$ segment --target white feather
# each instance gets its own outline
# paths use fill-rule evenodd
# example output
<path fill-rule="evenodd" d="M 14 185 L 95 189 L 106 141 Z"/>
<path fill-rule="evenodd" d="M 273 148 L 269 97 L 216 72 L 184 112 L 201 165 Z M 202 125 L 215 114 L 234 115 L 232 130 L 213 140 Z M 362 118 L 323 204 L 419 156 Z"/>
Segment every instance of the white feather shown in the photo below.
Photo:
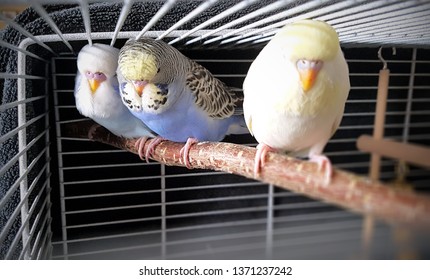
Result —
<path fill-rule="evenodd" d="M 81 114 L 92 119 L 109 130 L 116 135 L 128 138 L 133 138 L 146 136 L 150 137 L 154 136 L 142 121 L 133 116 L 123 104 L 118 91 L 118 82 L 115 74 L 119 50 L 110 46 L 99 44 L 95 44 L 91 46 L 87 45 L 79 53 L 77 62 L 78 66 L 78 73 L 76 78 L 75 95 L 76 107 Z M 101 83 L 96 92 L 92 93 L 88 82 L 84 74 L 88 71 L 105 73 L 107 79 Z"/>

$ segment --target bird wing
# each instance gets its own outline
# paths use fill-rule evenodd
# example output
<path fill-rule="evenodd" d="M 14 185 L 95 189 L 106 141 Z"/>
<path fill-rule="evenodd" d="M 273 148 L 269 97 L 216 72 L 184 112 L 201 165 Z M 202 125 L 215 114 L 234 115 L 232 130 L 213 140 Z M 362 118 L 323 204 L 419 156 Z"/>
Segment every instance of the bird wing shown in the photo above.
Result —
<path fill-rule="evenodd" d="M 235 104 L 238 98 L 236 96 L 233 92 L 228 90 L 227 86 L 222 82 L 214 77 L 209 71 L 202 66 L 192 61 L 191 64 L 191 68 L 186 77 L 186 85 L 195 96 L 195 104 L 206 112 L 211 117 L 219 119 L 227 118 L 234 114 L 235 110 Z"/>
<path fill-rule="evenodd" d="M 78 92 L 80 88 L 82 80 L 81 74 L 80 74 L 78 70 L 75 80 L 75 85 L 74 92 L 75 96 Z"/>

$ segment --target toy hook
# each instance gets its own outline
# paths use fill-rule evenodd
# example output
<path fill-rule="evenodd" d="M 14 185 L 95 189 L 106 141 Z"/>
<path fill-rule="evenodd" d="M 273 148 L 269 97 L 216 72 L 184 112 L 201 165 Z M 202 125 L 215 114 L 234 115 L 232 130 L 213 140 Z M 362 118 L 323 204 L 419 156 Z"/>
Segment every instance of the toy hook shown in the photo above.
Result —
<path fill-rule="evenodd" d="M 387 61 L 383 58 L 382 53 L 382 49 L 383 47 L 381 46 L 378 51 L 378 56 L 379 60 L 383 63 L 383 68 L 384 70 L 387 69 Z M 396 55 L 396 48 L 394 47 L 392 47 L 392 55 Z"/>

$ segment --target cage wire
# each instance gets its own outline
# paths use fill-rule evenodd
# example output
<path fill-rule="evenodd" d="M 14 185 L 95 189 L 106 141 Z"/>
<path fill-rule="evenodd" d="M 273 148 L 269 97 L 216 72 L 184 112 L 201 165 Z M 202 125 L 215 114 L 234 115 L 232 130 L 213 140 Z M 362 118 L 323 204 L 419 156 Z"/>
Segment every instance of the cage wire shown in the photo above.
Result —
<path fill-rule="evenodd" d="M 372 134 L 379 72 L 383 64 L 377 55 L 379 46 L 384 46 L 383 57 L 391 71 L 384 131 L 385 137 L 399 141 L 426 145 L 430 145 L 430 100 L 429 96 L 430 82 L 430 3 L 426 1 L 274 1 L 240 0 L 174 1 L 30 1 L 31 6 L 13 20 L 0 15 L 8 26 L 1 33 L 0 84 L 2 88 L 0 111 L 0 161 L 0 259 L 249 259 L 343 259 L 364 258 L 387 259 L 429 257 L 430 248 L 424 233 L 391 226 L 378 220 L 372 226 L 370 245 L 363 250 L 364 216 L 333 205 L 257 181 L 228 173 L 169 166 L 155 162 L 142 162 L 137 155 L 104 144 L 64 135 L 67 125 L 85 119 L 76 109 L 73 94 L 77 53 L 85 44 L 100 42 L 120 48 L 128 38 L 146 36 L 164 40 L 211 71 L 215 76 L 230 86 L 241 90 L 243 80 L 252 61 L 281 26 L 299 19 L 309 18 L 327 21 L 337 30 L 350 69 L 351 89 L 340 128 L 325 148 L 325 153 L 337 168 L 364 175 L 369 173 L 369 154 L 355 148 L 357 139 L 361 134 Z M 417 194 L 426 195 L 430 181 L 429 170 L 409 164 L 405 179 Z M 389 182 L 398 177 L 397 160 L 382 158 L 380 179 Z M 224 141 L 255 147 L 256 141 L 249 135 L 227 137 Z M 26 4 L 27 1 L 6 1 L 4 5 Z"/>

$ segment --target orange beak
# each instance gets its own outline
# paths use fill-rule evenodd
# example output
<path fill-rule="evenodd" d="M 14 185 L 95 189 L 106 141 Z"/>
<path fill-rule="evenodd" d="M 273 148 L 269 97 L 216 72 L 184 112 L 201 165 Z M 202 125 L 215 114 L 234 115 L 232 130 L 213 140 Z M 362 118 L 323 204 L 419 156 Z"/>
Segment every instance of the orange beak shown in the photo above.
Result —
<path fill-rule="evenodd" d="M 302 88 L 305 93 L 309 91 L 313 86 L 317 77 L 317 76 L 323 65 L 323 62 L 319 60 L 308 60 L 302 59 L 297 62 L 297 69 L 299 73 L 300 80 Z"/>
<path fill-rule="evenodd" d="M 143 90 L 147 84 L 147 82 L 143 81 L 133 81 L 133 85 L 135 89 L 139 96 L 142 96 Z"/>
<path fill-rule="evenodd" d="M 100 85 L 100 81 L 95 79 L 89 79 L 88 81 L 90 86 L 91 92 L 94 94 L 96 90 L 97 90 Z"/>
<path fill-rule="evenodd" d="M 311 68 L 307 68 L 309 69 L 303 69 L 299 71 L 299 74 L 302 87 L 304 91 L 305 92 L 309 91 L 313 86 L 317 76 L 319 69 Z"/>

